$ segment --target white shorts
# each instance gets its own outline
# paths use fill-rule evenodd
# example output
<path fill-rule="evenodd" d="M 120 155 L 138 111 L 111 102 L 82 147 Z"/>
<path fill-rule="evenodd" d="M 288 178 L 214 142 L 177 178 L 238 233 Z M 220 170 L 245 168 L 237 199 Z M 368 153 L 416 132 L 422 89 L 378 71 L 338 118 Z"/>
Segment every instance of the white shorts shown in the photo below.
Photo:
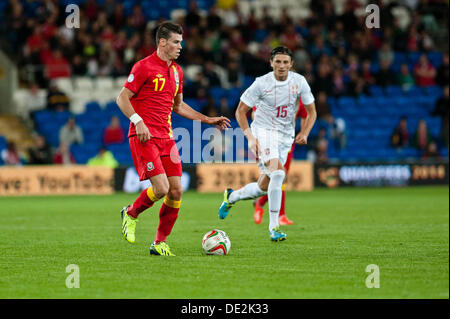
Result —
<path fill-rule="evenodd" d="M 270 171 L 268 167 L 263 164 L 272 159 L 279 159 L 283 167 L 286 162 L 288 154 L 291 149 L 292 145 L 294 141 L 294 137 L 279 132 L 275 130 L 265 129 L 257 127 L 251 127 L 252 133 L 258 141 L 260 148 L 261 153 L 258 158 L 258 167 L 260 170 L 261 174 L 269 175 Z"/>

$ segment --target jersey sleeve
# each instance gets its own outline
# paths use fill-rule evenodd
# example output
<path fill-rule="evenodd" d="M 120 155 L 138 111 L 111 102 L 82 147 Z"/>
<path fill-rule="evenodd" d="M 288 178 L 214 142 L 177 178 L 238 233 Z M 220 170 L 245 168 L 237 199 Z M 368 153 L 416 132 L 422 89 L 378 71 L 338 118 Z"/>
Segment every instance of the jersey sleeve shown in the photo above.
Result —
<path fill-rule="evenodd" d="M 177 69 L 179 74 L 179 87 L 177 93 L 178 94 L 176 95 L 184 93 L 183 92 L 183 80 L 184 76 L 183 75 L 183 71 L 181 67 L 177 65 Z"/>
<path fill-rule="evenodd" d="M 300 81 L 301 82 L 300 87 L 299 95 L 300 99 L 304 105 L 308 105 L 314 102 L 315 100 L 313 95 L 311 91 L 311 89 L 309 85 L 304 77 L 302 77 Z"/>
<path fill-rule="evenodd" d="M 250 107 L 257 105 L 257 101 L 260 99 L 261 95 L 261 87 L 260 87 L 258 79 L 253 82 L 253 83 L 242 95 L 240 99 L 245 104 Z"/>
<path fill-rule="evenodd" d="M 146 82 L 147 78 L 147 73 L 145 68 L 142 64 L 138 62 L 133 67 L 128 78 L 124 85 L 124 86 L 136 94 L 145 82 Z"/>
<path fill-rule="evenodd" d="M 307 112 L 305 107 L 301 100 L 299 100 L 299 107 L 296 118 L 306 118 L 308 113 Z"/>

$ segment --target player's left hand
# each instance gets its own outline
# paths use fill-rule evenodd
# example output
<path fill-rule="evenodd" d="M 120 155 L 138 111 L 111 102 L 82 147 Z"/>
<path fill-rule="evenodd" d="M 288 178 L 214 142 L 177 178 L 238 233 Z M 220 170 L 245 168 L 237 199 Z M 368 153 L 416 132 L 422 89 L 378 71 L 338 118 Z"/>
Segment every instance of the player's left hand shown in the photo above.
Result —
<path fill-rule="evenodd" d="M 295 137 L 295 143 L 296 143 L 300 145 L 305 145 L 307 144 L 307 140 L 308 136 L 300 133 Z"/>
<path fill-rule="evenodd" d="M 208 117 L 206 123 L 211 125 L 215 125 L 221 130 L 225 130 L 230 127 L 231 127 L 230 122 L 230 120 L 226 117 L 223 116 L 219 117 Z"/>

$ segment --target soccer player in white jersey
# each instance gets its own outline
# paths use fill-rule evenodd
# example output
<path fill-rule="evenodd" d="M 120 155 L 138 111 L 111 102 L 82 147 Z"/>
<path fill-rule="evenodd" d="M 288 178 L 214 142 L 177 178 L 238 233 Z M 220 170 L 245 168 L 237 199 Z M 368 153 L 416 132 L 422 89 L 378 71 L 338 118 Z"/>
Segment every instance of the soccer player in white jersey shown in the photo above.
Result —
<path fill-rule="evenodd" d="M 273 72 L 257 78 L 254 82 L 242 95 L 236 113 L 236 118 L 244 134 L 248 140 L 249 147 L 256 155 L 260 172 L 260 176 L 257 182 L 248 184 L 238 190 L 226 189 L 224 193 L 224 200 L 219 209 L 219 218 L 224 219 L 237 201 L 256 198 L 267 193 L 268 197 L 270 218 L 269 227 L 269 234 L 272 241 L 286 240 L 286 234 L 279 229 L 279 214 L 281 203 L 282 187 L 285 177 L 284 165 L 293 142 L 303 145 L 307 144 L 308 136 L 316 120 L 316 113 L 313 94 L 307 82 L 303 76 L 289 70 L 293 67 L 292 53 L 287 47 L 278 47 L 272 50 L 270 62 Z M 295 118 L 299 105 L 299 99 L 301 99 L 308 113 L 300 132 L 295 137 Z M 257 106 L 254 118 L 250 129 L 246 115 L 253 105 Z"/>

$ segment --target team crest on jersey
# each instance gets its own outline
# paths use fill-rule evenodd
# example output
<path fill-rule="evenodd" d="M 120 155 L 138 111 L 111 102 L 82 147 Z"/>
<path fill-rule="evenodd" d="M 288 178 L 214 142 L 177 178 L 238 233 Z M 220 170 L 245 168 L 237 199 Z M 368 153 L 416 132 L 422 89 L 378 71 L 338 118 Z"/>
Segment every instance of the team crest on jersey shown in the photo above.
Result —
<path fill-rule="evenodd" d="M 131 83 L 134 79 L 134 75 L 132 74 L 130 74 L 128 78 L 128 82 Z"/>
<path fill-rule="evenodd" d="M 152 171 L 154 168 L 153 162 L 148 162 L 147 165 L 147 169 L 148 171 Z"/>
<path fill-rule="evenodd" d="M 291 86 L 291 90 L 292 94 L 296 95 L 298 93 L 299 87 L 298 85 L 293 85 L 295 86 Z"/>
<path fill-rule="evenodd" d="M 270 155 L 270 148 L 266 148 L 265 150 L 265 154 L 268 155 Z"/>

